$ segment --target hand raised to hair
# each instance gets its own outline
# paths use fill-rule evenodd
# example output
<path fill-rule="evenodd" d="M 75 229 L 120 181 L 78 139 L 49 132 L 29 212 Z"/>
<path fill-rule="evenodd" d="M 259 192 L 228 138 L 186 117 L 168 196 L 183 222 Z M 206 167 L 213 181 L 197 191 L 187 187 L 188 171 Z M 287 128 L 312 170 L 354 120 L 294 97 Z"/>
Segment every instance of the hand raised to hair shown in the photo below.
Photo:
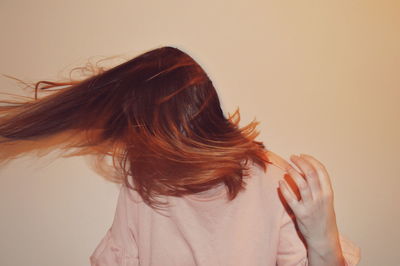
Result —
<path fill-rule="evenodd" d="M 335 247 L 336 249 L 340 247 L 339 242 L 339 236 L 333 202 L 333 191 L 329 175 L 323 164 L 310 155 L 301 154 L 301 157 L 294 155 L 289 158 L 301 171 L 298 171 L 290 165 L 288 167 L 288 172 L 299 189 L 301 198 L 299 201 L 296 196 L 285 180 L 280 180 L 279 187 L 283 196 L 295 215 L 298 227 L 308 246 L 326 248 Z"/>

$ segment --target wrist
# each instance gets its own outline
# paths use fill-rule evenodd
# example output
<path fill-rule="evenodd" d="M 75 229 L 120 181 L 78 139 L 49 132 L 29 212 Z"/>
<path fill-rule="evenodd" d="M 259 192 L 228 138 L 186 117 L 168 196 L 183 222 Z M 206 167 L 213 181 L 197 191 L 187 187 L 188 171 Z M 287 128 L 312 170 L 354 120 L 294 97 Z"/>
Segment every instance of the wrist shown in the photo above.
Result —
<path fill-rule="evenodd" d="M 314 261 L 316 259 L 319 261 L 323 261 L 327 263 L 327 265 L 338 265 L 342 266 L 346 265 L 345 262 L 340 244 L 339 237 L 332 235 L 323 239 L 306 241 L 307 249 L 309 257 L 311 253 Z"/>
<path fill-rule="evenodd" d="M 323 247 L 327 246 L 334 247 L 338 245 L 340 246 L 339 235 L 339 231 L 337 226 L 336 223 L 331 223 L 324 228 L 325 229 L 320 229 L 318 234 L 309 235 L 305 236 L 305 242 L 309 245 L 317 247 L 319 246 Z"/>

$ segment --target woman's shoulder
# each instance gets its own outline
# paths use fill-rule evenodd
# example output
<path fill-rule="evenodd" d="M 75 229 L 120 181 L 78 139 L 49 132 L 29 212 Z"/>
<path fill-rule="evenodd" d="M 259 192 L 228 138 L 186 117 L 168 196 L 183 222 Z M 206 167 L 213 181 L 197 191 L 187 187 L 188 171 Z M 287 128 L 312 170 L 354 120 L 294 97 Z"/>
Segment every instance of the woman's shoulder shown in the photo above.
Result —
<path fill-rule="evenodd" d="M 281 156 L 276 153 L 269 150 L 267 150 L 266 153 L 267 160 L 265 164 L 265 172 L 264 169 L 260 165 L 255 163 L 256 162 L 251 162 L 249 165 L 249 170 L 252 176 L 253 175 L 259 175 L 268 176 L 267 180 L 272 181 L 277 183 L 279 179 L 283 178 L 283 177 L 287 172 L 287 170 L 290 166 L 289 162 L 287 161 Z"/>

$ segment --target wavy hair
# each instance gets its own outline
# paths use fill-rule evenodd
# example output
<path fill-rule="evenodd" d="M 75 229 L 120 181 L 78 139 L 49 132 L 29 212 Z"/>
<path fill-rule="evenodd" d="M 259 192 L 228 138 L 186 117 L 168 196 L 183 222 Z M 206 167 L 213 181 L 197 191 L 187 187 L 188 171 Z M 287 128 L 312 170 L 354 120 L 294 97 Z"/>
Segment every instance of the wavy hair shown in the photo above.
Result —
<path fill-rule="evenodd" d="M 252 161 L 266 170 L 265 164 L 268 160 L 264 144 L 254 139 L 260 134 L 256 129 L 258 122 L 254 120 L 246 126 L 239 127 L 240 115 L 238 109 L 226 118 L 221 109 L 217 93 L 210 79 L 198 63 L 186 53 L 174 47 L 166 46 L 148 51 L 128 61 L 79 81 L 71 80 L 64 82 L 39 81 L 35 83 L 35 98 L 23 101 L 0 101 L 10 105 L 0 106 L 0 162 L 4 162 L 31 151 L 60 148 L 64 151 L 74 151 L 62 156 L 92 155 L 95 159 L 95 170 L 114 182 L 121 183 L 138 192 L 145 203 L 155 208 L 166 204 L 155 199 L 158 195 L 179 196 L 205 191 L 223 182 L 228 190 L 230 200 L 234 199 L 241 189 L 245 188 L 244 178 L 247 162 Z M 45 84 L 40 90 L 55 91 L 41 99 L 36 96 L 39 86 Z M 112 167 L 105 167 L 107 158 L 112 158 Z M 60 89 L 47 90 L 56 87 Z"/>

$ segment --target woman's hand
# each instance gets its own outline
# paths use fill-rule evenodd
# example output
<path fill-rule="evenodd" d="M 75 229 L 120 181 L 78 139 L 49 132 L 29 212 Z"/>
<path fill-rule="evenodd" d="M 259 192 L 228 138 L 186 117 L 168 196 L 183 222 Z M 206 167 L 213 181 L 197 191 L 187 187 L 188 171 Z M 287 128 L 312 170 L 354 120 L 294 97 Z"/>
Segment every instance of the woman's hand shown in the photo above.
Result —
<path fill-rule="evenodd" d="M 301 171 L 297 171 L 294 167 L 289 166 L 288 172 L 298 187 L 301 199 L 298 199 L 285 180 L 279 181 L 279 186 L 283 196 L 295 215 L 297 224 L 300 231 L 306 242 L 309 255 L 312 254 L 312 260 L 321 262 L 315 264 L 310 261 L 310 265 L 313 264 L 325 265 L 325 264 L 318 264 L 323 261 L 328 261 L 336 263 L 326 265 L 341 265 L 343 259 L 340 247 L 339 236 L 333 202 L 333 191 L 328 172 L 322 163 L 309 155 L 301 154 L 301 158 L 294 155 L 289 158 Z"/>

